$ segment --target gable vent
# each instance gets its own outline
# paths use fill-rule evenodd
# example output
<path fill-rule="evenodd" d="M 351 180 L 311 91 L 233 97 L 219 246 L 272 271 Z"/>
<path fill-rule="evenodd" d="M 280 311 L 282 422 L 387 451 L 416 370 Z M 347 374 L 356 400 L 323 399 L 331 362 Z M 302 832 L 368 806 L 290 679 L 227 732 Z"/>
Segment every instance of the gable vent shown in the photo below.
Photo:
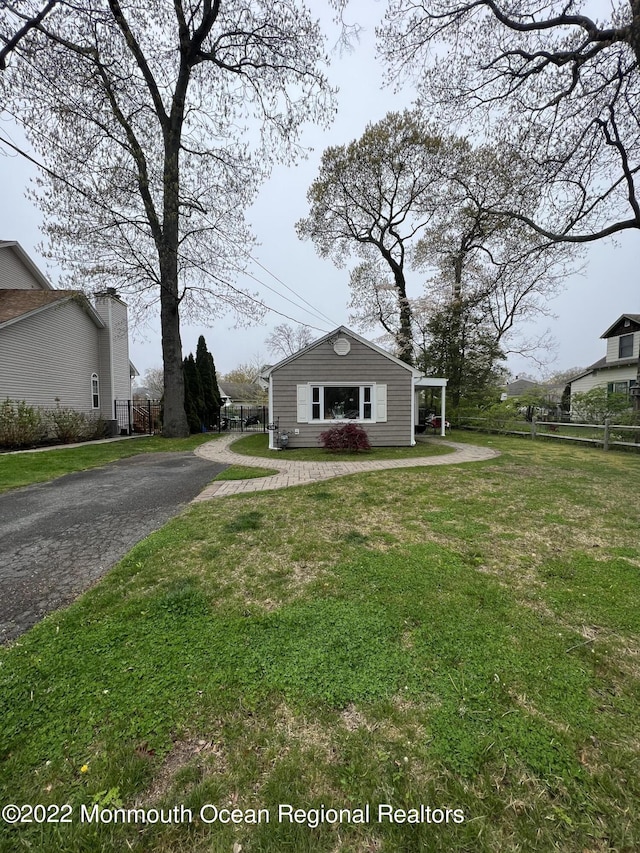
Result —
<path fill-rule="evenodd" d="M 342 356 L 346 356 L 350 352 L 351 346 L 349 340 L 344 337 L 340 337 L 335 341 L 334 346 L 334 351 L 337 355 Z"/>

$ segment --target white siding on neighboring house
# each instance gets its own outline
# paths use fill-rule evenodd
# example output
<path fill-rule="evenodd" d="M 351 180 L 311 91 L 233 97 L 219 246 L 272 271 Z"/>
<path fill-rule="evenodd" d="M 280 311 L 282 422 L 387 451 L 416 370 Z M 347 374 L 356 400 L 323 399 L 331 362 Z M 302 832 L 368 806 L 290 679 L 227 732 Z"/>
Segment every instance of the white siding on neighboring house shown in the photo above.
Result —
<path fill-rule="evenodd" d="M 71 407 L 90 414 L 95 412 L 92 407 L 91 388 L 91 373 L 102 374 L 98 349 L 96 325 L 76 300 L 71 299 L 54 305 L 47 309 L 4 328 L 0 335 L 0 399 L 24 400 L 31 405 L 55 408 L 57 397 L 61 407 Z"/>
<path fill-rule="evenodd" d="M 578 393 L 585 393 L 597 387 L 605 387 L 610 383 L 635 380 L 637 375 L 637 368 L 633 366 L 625 366 L 627 367 L 612 368 L 596 370 L 578 379 L 574 380 L 571 384 L 571 395 Z"/>
<path fill-rule="evenodd" d="M 620 360 L 619 352 L 620 350 L 620 338 L 626 334 L 633 334 L 633 347 L 632 354 L 624 357 L 638 359 L 640 352 L 640 332 L 633 332 L 629 332 L 614 336 L 607 339 L 607 350 L 606 357 L 607 363 L 612 363 Z"/>
<path fill-rule="evenodd" d="M 21 289 L 38 290 L 42 289 L 41 285 L 27 267 L 9 246 L 0 247 L 0 289 Z"/>
<path fill-rule="evenodd" d="M 640 332 L 638 328 L 639 315 L 623 315 L 601 336 L 606 342 L 606 355 L 570 383 L 573 410 L 573 399 L 576 394 L 582 394 L 598 388 L 603 388 L 614 392 L 626 394 L 631 398 L 637 377 L 640 352 Z"/>

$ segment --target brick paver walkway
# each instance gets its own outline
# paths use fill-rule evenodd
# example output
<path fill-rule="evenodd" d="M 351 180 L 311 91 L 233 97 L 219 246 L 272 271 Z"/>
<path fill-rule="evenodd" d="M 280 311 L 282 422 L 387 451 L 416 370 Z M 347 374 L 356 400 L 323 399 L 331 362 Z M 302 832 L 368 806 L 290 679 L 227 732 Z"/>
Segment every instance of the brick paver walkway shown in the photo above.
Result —
<path fill-rule="evenodd" d="M 455 464 L 486 460 L 500 455 L 498 451 L 487 448 L 447 441 L 441 442 L 454 449 L 454 453 L 438 456 L 406 459 L 366 460 L 359 462 L 343 462 L 339 461 L 317 462 L 293 461 L 287 458 L 287 451 L 275 451 L 268 458 L 241 455 L 232 451 L 228 445 L 238 439 L 238 435 L 227 435 L 221 438 L 202 445 L 196 449 L 195 453 L 209 460 L 222 463 L 275 469 L 279 472 L 270 476 L 245 480 L 223 481 L 215 482 L 203 490 L 194 502 L 235 494 L 257 492 L 307 484 L 350 474 L 390 469 Z"/>

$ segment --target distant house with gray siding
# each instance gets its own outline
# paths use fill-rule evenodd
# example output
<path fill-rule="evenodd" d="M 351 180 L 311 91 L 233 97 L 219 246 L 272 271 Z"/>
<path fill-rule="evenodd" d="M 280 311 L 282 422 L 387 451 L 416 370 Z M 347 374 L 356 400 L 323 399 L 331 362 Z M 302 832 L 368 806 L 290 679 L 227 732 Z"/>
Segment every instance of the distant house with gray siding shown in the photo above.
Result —
<path fill-rule="evenodd" d="M 263 375 L 269 384 L 269 401 L 270 417 L 277 430 L 270 431 L 270 449 L 278 449 L 278 434 L 288 433 L 290 448 L 318 446 L 320 433 L 337 424 L 348 421 L 357 423 L 365 429 L 372 446 L 410 446 L 415 444 L 415 426 L 417 418 L 417 395 L 423 386 L 441 387 L 441 413 L 444 433 L 444 399 L 446 380 L 423 377 L 420 372 L 343 326 L 337 329 L 268 369 Z"/>
<path fill-rule="evenodd" d="M 640 314 L 624 314 L 615 321 L 600 337 L 606 341 L 606 355 L 570 381 L 571 398 L 577 393 L 584 393 L 598 387 L 606 387 L 609 393 L 621 393 L 632 397 L 636 385 L 640 347 Z"/>
<path fill-rule="evenodd" d="M 135 371 L 129 360 L 127 307 L 112 289 L 96 294 L 92 304 L 83 292 L 54 289 L 17 241 L 0 241 L 0 399 L 24 400 L 30 405 L 54 409 L 57 404 L 111 421 L 114 417 L 114 400 L 131 401 L 131 378 Z"/>

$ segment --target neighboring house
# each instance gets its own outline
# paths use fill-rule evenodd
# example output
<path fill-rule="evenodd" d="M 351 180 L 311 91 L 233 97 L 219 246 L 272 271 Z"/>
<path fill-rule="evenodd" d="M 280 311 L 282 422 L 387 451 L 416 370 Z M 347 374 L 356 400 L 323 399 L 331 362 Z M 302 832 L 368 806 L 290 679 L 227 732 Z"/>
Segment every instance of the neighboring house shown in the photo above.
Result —
<path fill-rule="evenodd" d="M 516 379 L 506 385 L 506 391 L 502 398 L 504 399 L 518 397 L 535 390 L 539 389 L 541 383 L 524 378 L 520 378 L 516 376 Z"/>
<path fill-rule="evenodd" d="M 423 377 L 419 371 L 346 328 L 342 326 L 268 369 L 264 374 L 269 383 L 269 407 L 271 420 L 280 434 L 288 433 L 288 447 L 318 447 L 320 433 L 337 423 L 356 422 L 365 429 L 372 446 L 410 446 L 415 444 L 415 427 L 417 420 L 417 396 L 423 387 L 441 387 L 441 403 L 442 435 L 445 428 L 445 379 Z M 270 432 L 270 449 L 278 449 L 276 430 Z"/>
<path fill-rule="evenodd" d="M 606 355 L 570 381 L 571 395 L 586 392 L 598 387 L 606 387 L 610 393 L 620 393 L 631 395 L 636 385 L 640 347 L 640 314 L 624 314 L 600 336 L 607 341 Z"/>
<path fill-rule="evenodd" d="M 115 432 L 115 400 L 122 401 L 126 410 L 131 397 L 131 378 L 138 373 L 129 361 L 127 307 L 112 288 L 94 295 L 93 305 L 81 291 L 55 289 L 16 241 L 0 241 L 0 401 L 7 398 L 46 408 L 70 408 L 111 421 Z"/>
<path fill-rule="evenodd" d="M 507 384 L 506 389 L 501 396 L 501 401 L 514 400 L 521 403 L 521 412 L 529 421 L 532 417 L 543 418 L 560 418 L 564 416 L 563 405 L 563 396 L 566 386 L 543 381 L 537 381 L 516 377 L 514 381 Z"/>
<path fill-rule="evenodd" d="M 266 396 L 264 388 L 259 383 L 242 383 L 219 381 L 218 386 L 220 391 L 223 407 L 253 407 L 266 405 Z"/>

